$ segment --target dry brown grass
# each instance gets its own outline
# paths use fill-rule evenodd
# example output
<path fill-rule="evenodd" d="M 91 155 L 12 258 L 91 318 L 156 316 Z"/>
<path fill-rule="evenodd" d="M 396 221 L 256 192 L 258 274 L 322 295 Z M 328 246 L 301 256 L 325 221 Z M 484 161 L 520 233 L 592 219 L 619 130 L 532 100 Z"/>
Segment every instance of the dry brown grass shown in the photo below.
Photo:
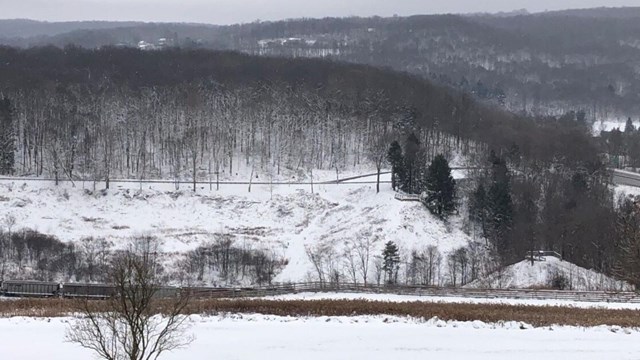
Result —
<path fill-rule="evenodd" d="M 493 304 L 463 304 L 416 302 L 399 303 L 359 300 L 324 300 L 312 301 L 296 300 L 290 301 L 235 299 L 199 299 L 191 301 L 187 309 L 188 314 L 214 315 L 220 313 L 258 313 L 268 315 L 293 316 L 330 316 L 383 315 L 408 316 L 428 319 L 434 317 L 444 320 L 471 321 L 476 320 L 493 323 L 504 321 L 520 321 L 536 326 L 564 325 L 583 326 L 614 325 L 625 327 L 640 327 L 640 311 L 630 310 L 590 309 L 544 306 L 524 306 Z M 24 316 L 33 317 L 53 317 L 66 316 L 78 311 L 83 303 L 77 300 L 49 299 L 20 299 L 8 301 L 0 301 L 0 317 Z M 91 301 L 90 304 L 98 310 L 105 310 L 106 303 L 102 301 Z M 156 311 L 162 312 L 162 302 Z"/>
<path fill-rule="evenodd" d="M 0 301 L 0 317 L 26 316 L 29 317 L 58 317 L 67 315 L 74 312 L 80 305 L 79 301 L 74 301 L 62 299 L 10 299 L 12 300 Z"/>

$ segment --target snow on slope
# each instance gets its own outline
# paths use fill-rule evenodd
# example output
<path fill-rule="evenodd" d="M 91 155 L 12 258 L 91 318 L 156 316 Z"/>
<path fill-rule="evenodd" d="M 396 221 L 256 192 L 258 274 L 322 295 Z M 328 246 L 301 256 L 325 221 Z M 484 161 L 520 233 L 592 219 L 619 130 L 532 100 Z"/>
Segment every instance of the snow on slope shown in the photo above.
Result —
<path fill-rule="evenodd" d="M 163 354 L 163 359 L 239 359 L 320 360 L 329 359 L 342 360 L 361 359 L 376 360 L 399 359 L 436 359 L 459 360 L 475 359 L 512 360 L 562 359 L 566 360 L 637 359 L 640 352 L 640 333 L 632 329 L 606 326 L 583 328 L 558 326 L 541 328 L 532 328 L 526 324 L 515 322 L 489 324 L 478 321 L 468 322 L 446 322 L 436 318 L 427 320 L 385 316 L 298 318 L 245 314 L 213 317 L 191 316 L 193 326 L 191 331 L 197 338 L 188 348 Z M 0 343 L 3 355 L 22 360 L 70 360 L 91 358 L 91 352 L 64 341 L 65 329 L 71 318 L 38 319 L 24 318 L 0 319 Z M 33 339 L 37 339 L 38 346 L 33 346 Z"/>
<path fill-rule="evenodd" d="M 631 197 L 640 196 L 640 188 L 631 186 L 621 185 L 617 185 L 613 187 L 614 193 L 614 201 L 617 201 L 620 196 L 629 196 Z"/>
<path fill-rule="evenodd" d="M 617 128 L 621 131 L 625 131 L 626 119 L 619 118 L 621 119 L 608 119 L 594 122 L 592 125 L 592 131 L 595 136 L 600 136 L 601 131 L 611 131 Z M 633 124 L 637 129 L 640 125 L 640 122 L 634 120 Z"/>
<path fill-rule="evenodd" d="M 305 252 L 305 245 L 328 243 L 335 245 L 339 254 L 345 241 L 360 236 L 380 235 L 381 241 L 377 244 L 373 254 L 378 254 L 386 241 L 394 241 L 406 252 L 434 244 L 444 253 L 467 244 L 469 237 L 458 229 L 448 230 L 443 223 L 432 216 L 420 203 L 396 201 L 388 183 L 381 186 L 382 191 L 376 195 L 375 184 L 368 185 L 350 184 L 314 185 L 314 194 L 310 190 L 310 185 L 253 186 L 249 194 L 247 185 L 224 185 L 217 191 L 206 186 L 195 194 L 187 188 L 176 192 L 170 184 L 146 184 L 142 190 L 138 184 L 113 184 L 110 191 L 90 191 L 90 184 L 77 183 L 75 188 L 67 183 L 55 188 L 50 182 L 18 182 L 2 181 L 0 185 L 0 214 L 12 214 L 16 220 L 15 230 L 23 227 L 54 235 L 64 241 L 76 241 L 84 237 L 107 237 L 118 246 L 123 246 L 134 235 L 154 235 L 161 239 L 167 252 L 182 252 L 192 249 L 222 234 L 234 234 L 236 244 L 272 251 L 288 259 L 289 263 L 277 280 L 282 281 L 304 281 L 311 267 Z"/>
<path fill-rule="evenodd" d="M 522 288 L 549 287 L 553 278 L 557 274 L 561 274 L 566 280 L 568 285 L 568 289 L 577 290 L 633 290 L 629 284 L 615 280 L 595 271 L 583 268 L 576 265 L 551 256 L 546 256 L 544 261 L 534 261 L 533 266 L 529 260 L 522 261 L 507 267 L 503 271 L 494 273 L 484 279 L 477 280 L 465 286 L 475 288 Z"/>

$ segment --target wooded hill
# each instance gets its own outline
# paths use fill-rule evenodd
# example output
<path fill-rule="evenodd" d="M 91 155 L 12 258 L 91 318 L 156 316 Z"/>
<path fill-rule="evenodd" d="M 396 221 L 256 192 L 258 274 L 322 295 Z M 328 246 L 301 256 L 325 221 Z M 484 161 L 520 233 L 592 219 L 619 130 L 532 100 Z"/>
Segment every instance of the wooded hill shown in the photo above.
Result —
<path fill-rule="evenodd" d="M 582 114 L 573 112 L 557 118 L 535 118 L 519 116 L 475 102 L 470 96 L 429 83 L 420 77 L 366 66 L 309 59 L 263 58 L 227 52 L 176 49 L 154 52 L 117 48 L 90 49 L 45 47 L 29 49 L 0 48 L 0 90 L 4 99 L 0 105 L 2 173 L 12 174 L 107 180 L 113 177 L 183 179 L 202 179 L 211 170 L 233 175 L 239 165 L 276 176 L 285 169 L 303 174 L 312 169 L 345 169 L 360 165 L 379 168 L 384 165 L 389 144 L 395 139 L 401 146 L 402 155 L 414 165 L 415 185 L 427 182 L 425 168 L 440 153 L 450 160 L 456 155 L 489 170 L 475 174 L 472 192 L 458 192 L 460 198 L 471 198 L 467 215 L 470 226 L 485 237 L 503 263 L 519 260 L 528 249 L 545 248 L 565 252 L 577 264 L 611 273 L 617 263 L 618 215 L 600 156 L 599 143 L 593 138 Z M 421 186 L 412 186 L 410 192 L 422 192 Z M 626 207 L 626 216 L 633 217 L 632 207 Z"/>
<path fill-rule="evenodd" d="M 476 103 L 467 95 L 439 87 L 417 77 L 368 67 L 315 60 L 261 58 L 234 53 L 197 50 L 172 50 L 155 52 L 110 48 L 99 50 L 48 47 L 23 50 L 0 48 L 0 90 L 13 103 L 17 152 L 15 172 L 27 174 L 89 172 L 103 176 L 116 172 L 119 176 L 160 177 L 166 167 L 183 167 L 190 147 L 198 162 L 212 160 L 217 167 L 232 169 L 233 158 L 241 152 L 245 161 L 256 156 L 261 166 L 273 163 L 279 166 L 328 168 L 343 167 L 364 161 L 381 140 L 393 134 L 415 132 L 421 143 L 433 146 L 426 155 L 429 159 L 439 152 L 478 153 L 478 148 L 513 152 L 534 162 L 559 163 L 596 167 L 598 148 L 574 114 L 559 120 L 543 120 L 518 116 Z M 89 164 L 101 163 L 100 169 L 88 169 Z"/>
<path fill-rule="evenodd" d="M 111 29 L 125 27 L 133 27 L 145 24 L 141 22 L 119 22 L 97 21 L 81 21 L 59 22 L 47 22 L 24 19 L 7 19 L 5 20 L 0 20 L 0 36 L 4 38 L 25 38 L 38 37 L 42 38 L 72 32 L 78 30 L 98 30 Z"/>
<path fill-rule="evenodd" d="M 486 15 L 464 16 L 443 15 L 384 18 L 336 18 L 291 20 L 216 27 L 205 25 L 177 24 L 110 24 L 113 28 L 101 29 L 95 24 L 49 37 L 16 37 L 9 31 L 0 31 L 1 43 L 17 46 L 32 46 L 52 44 L 61 47 L 71 44 L 91 48 L 118 44 L 136 46 L 140 40 L 155 43 L 164 37 L 171 46 L 198 47 L 222 50 L 234 50 L 252 54 L 291 57 L 326 57 L 338 60 L 386 67 L 419 75 L 435 82 L 465 91 L 480 99 L 505 106 L 511 111 L 557 116 L 572 110 L 585 112 L 589 121 L 640 116 L 639 100 L 640 82 L 637 71 L 640 57 L 640 11 L 636 8 L 593 9 L 525 15 L 503 16 Z"/>

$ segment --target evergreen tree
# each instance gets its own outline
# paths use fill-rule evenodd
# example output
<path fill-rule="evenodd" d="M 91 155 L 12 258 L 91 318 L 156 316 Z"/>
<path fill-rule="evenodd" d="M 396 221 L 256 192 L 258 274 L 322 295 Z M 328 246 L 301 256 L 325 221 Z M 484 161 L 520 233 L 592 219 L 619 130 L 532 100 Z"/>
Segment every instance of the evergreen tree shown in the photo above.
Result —
<path fill-rule="evenodd" d="M 404 184 L 401 184 L 402 190 L 408 193 L 416 193 L 418 190 L 419 181 L 416 180 L 419 176 L 418 161 L 420 149 L 420 144 L 419 140 L 415 134 L 411 133 L 406 139 L 404 156 L 406 176 Z"/>
<path fill-rule="evenodd" d="M 506 163 L 501 159 L 497 157 L 493 153 L 492 168 L 492 183 L 489 189 L 487 198 L 489 231 L 488 232 L 489 238 L 494 244 L 500 252 L 508 251 L 507 239 L 513 222 L 513 203 L 511 193 L 510 178 Z"/>
<path fill-rule="evenodd" d="M 11 103 L 9 99 L 3 97 L 0 101 L 0 174 L 5 175 L 10 175 L 14 173 L 15 157 L 15 144 L 13 118 L 13 113 Z"/>
<path fill-rule="evenodd" d="M 577 121 L 579 125 L 585 126 L 587 122 L 586 117 L 586 112 L 583 110 L 581 110 L 576 113 L 576 121 Z"/>
<path fill-rule="evenodd" d="M 630 165 L 634 167 L 640 167 L 640 132 L 635 132 L 629 136 L 629 145 L 628 154 L 630 158 Z"/>
<path fill-rule="evenodd" d="M 632 120 L 630 116 L 626 122 L 624 131 L 625 133 L 626 134 L 631 134 L 636 130 Z"/>
<path fill-rule="evenodd" d="M 621 165 L 620 163 L 619 156 L 623 154 L 624 146 L 624 137 L 622 132 L 619 128 L 614 128 L 609 134 L 609 138 L 607 142 L 609 146 L 609 154 L 613 156 L 614 165 L 617 167 Z"/>
<path fill-rule="evenodd" d="M 392 187 L 394 191 L 401 187 L 401 184 L 404 184 L 406 176 L 404 165 L 404 158 L 401 147 L 398 141 L 393 141 L 390 146 L 387 155 L 387 161 L 391 164 L 392 168 Z"/>
<path fill-rule="evenodd" d="M 487 194 L 484 185 L 480 182 L 477 187 L 473 193 L 470 199 L 469 206 L 469 213 L 470 221 L 479 226 L 480 226 L 481 232 L 483 236 L 487 237 L 487 211 L 488 203 Z"/>
<path fill-rule="evenodd" d="M 399 252 L 397 245 L 394 242 L 390 241 L 385 244 L 382 256 L 383 256 L 383 268 L 382 268 L 386 275 L 386 279 L 388 284 L 395 284 L 397 281 L 397 274 L 400 261 Z"/>
<path fill-rule="evenodd" d="M 624 135 L 624 149 L 623 153 L 627 156 L 625 160 L 625 166 L 632 165 L 630 166 L 635 166 L 636 161 L 634 161 L 636 157 L 638 144 L 637 143 L 637 134 L 636 129 L 631 118 L 628 118 L 625 127 L 623 137 Z"/>
<path fill-rule="evenodd" d="M 443 218 L 455 210 L 455 181 L 451 174 L 451 169 L 448 162 L 444 156 L 439 154 L 433 160 L 428 169 L 426 179 L 427 196 L 424 200 L 426 206 L 433 214 Z"/>

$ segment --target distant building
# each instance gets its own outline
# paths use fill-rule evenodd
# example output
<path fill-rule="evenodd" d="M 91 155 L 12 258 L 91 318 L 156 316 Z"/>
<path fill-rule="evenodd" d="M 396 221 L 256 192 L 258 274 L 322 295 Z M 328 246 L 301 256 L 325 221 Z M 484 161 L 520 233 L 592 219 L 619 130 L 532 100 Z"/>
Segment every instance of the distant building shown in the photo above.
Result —
<path fill-rule="evenodd" d="M 138 44 L 138 49 L 147 51 L 150 50 L 154 50 L 157 48 L 155 44 L 149 43 L 145 41 L 139 41 Z"/>

